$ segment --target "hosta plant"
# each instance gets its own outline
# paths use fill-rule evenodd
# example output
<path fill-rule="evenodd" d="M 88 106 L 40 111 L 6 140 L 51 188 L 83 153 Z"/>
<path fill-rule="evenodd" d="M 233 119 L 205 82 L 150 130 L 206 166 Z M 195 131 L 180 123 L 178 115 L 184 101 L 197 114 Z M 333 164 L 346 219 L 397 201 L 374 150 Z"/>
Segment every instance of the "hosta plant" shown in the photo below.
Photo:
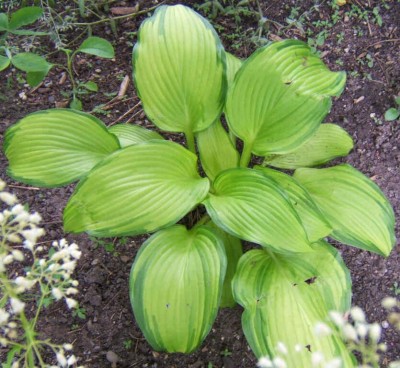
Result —
<path fill-rule="evenodd" d="M 336 249 L 328 243 L 327 237 L 355 247 L 388 256 L 394 244 L 394 216 L 390 204 L 376 184 L 347 163 L 320 169 L 333 158 L 347 155 L 353 145 L 351 137 L 338 125 L 322 123 L 331 108 L 331 96 L 339 96 L 345 86 L 345 72 L 331 72 L 306 44 L 295 40 L 277 42 L 260 49 L 243 62 L 226 52 L 214 30 L 204 18 L 185 6 L 161 6 L 141 27 L 133 54 L 134 80 L 146 114 L 159 130 L 168 133 L 184 133 L 185 146 L 163 138 L 159 133 L 136 126 L 120 124 L 108 128 L 95 117 L 72 110 L 48 110 L 28 115 L 6 131 L 4 150 L 9 161 L 8 173 L 21 182 L 53 188 L 80 180 L 64 211 L 65 232 L 84 232 L 101 237 L 152 233 L 136 255 L 130 278 L 130 295 L 136 321 L 153 349 L 171 352 L 190 352 L 198 348 L 210 330 L 219 308 L 239 303 L 244 309 L 242 320 L 245 335 L 256 357 L 275 356 L 280 342 L 288 348 L 287 363 L 290 367 L 311 367 L 309 351 L 319 351 L 327 358 L 340 357 L 345 368 L 356 364 L 342 341 L 334 335 L 325 339 L 316 339 L 312 329 L 317 322 L 326 320 L 330 310 L 346 311 L 351 303 L 351 282 L 349 272 Z M 242 241 L 250 242 L 254 248 L 243 254 Z M 295 170 L 293 176 L 278 169 Z M 297 354 L 298 346 L 307 347 Z"/>

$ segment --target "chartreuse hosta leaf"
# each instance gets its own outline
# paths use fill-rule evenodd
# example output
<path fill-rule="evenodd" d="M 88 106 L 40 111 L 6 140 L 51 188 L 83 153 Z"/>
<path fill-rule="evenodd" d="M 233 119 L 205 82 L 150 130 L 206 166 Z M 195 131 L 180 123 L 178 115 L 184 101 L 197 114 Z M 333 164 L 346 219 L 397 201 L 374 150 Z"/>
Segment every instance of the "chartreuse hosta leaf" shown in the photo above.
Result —
<path fill-rule="evenodd" d="M 394 224 L 394 212 L 388 200 L 376 184 L 360 172 L 349 165 L 345 164 L 323 169 L 297 169 L 294 176 L 307 190 L 333 228 L 332 237 L 346 244 L 383 255 L 388 256 L 395 243 Z"/>
<path fill-rule="evenodd" d="M 278 171 L 267 168 L 256 166 L 255 168 L 263 173 L 270 178 L 276 181 L 279 185 L 286 193 L 295 210 L 296 210 L 303 224 L 310 242 L 312 243 L 325 237 L 331 233 L 332 229 L 308 193 L 293 177 Z"/>
<path fill-rule="evenodd" d="M 133 62 L 135 83 L 146 113 L 149 117 L 159 128 L 167 131 L 191 133 L 203 130 L 213 123 L 219 116 L 222 110 L 225 98 L 226 86 L 225 63 L 225 53 L 218 37 L 209 22 L 191 9 L 182 5 L 159 7 L 153 16 L 144 22 L 139 31 L 138 40 L 133 53 Z"/>
<path fill-rule="evenodd" d="M 232 290 L 232 280 L 235 274 L 238 262 L 243 253 L 242 245 L 241 240 L 227 233 L 221 229 L 211 221 L 206 224 L 211 227 L 216 231 L 223 242 L 227 259 L 227 266 L 225 278 L 223 286 L 223 290 L 220 305 L 220 307 L 233 307 L 237 304 L 233 297 Z"/>
<path fill-rule="evenodd" d="M 237 271 L 232 283 L 234 296 L 238 303 L 245 308 L 242 318 L 242 325 L 247 341 L 257 357 L 268 356 L 273 357 L 280 353 L 276 346 L 280 343 L 284 343 L 289 353 L 284 356 L 288 368 L 311 367 L 311 352 L 322 352 L 327 362 L 338 356 L 344 361 L 342 367 L 350 368 L 356 366 L 350 354 L 341 339 L 333 336 L 320 337 L 315 335 L 314 328 L 318 322 L 326 322 L 329 310 L 345 312 L 350 306 L 351 292 L 351 280 L 348 270 L 335 249 L 328 244 L 321 241 L 314 244 L 310 252 L 286 256 L 270 253 L 263 250 L 252 250 L 248 252 L 240 259 Z M 300 347 L 301 351 L 297 352 L 295 347 Z"/>
<path fill-rule="evenodd" d="M 226 53 L 226 71 L 228 88 L 233 84 L 234 78 L 238 70 L 239 70 L 243 63 L 243 61 L 235 56 L 227 52 Z"/>
<path fill-rule="evenodd" d="M 305 252 L 310 250 L 309 242 L 300 219 L 286 195 L 277 182 L 264 175 L 262 172 L 250 169 L 238 168 L 227 170 L 218 175 L 213 184 L 213 190 L 204 202 L 206 208 L 214 223 L 229 233 L 239 238 L 257 243 L 275 251 L 284 253 L 293 252 Z"/>
<path fill-rule="evenodd" d="M 337 96 L 342 92 L 345 82 L 345 73 L 339 72 L 331 72 L 316 55 L 314 55 L 305 43 L 295 40 L 286 40 L 271 44 L 257 51 L 248 59 L 244 62 L 235 78 L 233 85 L 229 90 L 227 98 L 226 111 L 229 125 L 235 134 L 244 141 L 246 150 L 260 156 L 288 153 L 298 148 L 304 141 L 312 136 L 329 110 L 331 105 L 330 96 Z"/>
<path fill-rule="evenodd" d="M 337 157 L 346 156 L 353 147 L 353 141 L 349 134 L 344 129 L 337 125 L 333 124 L 321 124 L 313 136 L 297 149 L 290 153 L 282 155 L 273 155 L 266 157 L 264 163 L 271 166 L 286 169 L 294 169 L 304 167 L 310 167 L 323 164 Z"/>
<path fill-rule="evenodd" d="M 197 134 L 197 140 L 202 166 L 208 177 L 212 180 L 223 170 L 237 167 L 239 164 L 239 153 L 233 145 L 227 133 L 219 120 L 213 123 L 213 124 L 203 131 Z"/>
<path fill-rule="evenodd" d="M 218 309 L 226 267 L 226 257 L 222 241 L 212 229 L 205 226 L 200 226 L 188 231 L 183 225 L 176 225 L 167 229 L 161 230 L 148 239 L 141 248 L 132 267 L 130 279 L 130 297 L 136 320 L 147 340 L 155 350 L 189 353 L 199 346 L 210 330 L 216 316 Z"/>
<path fill-rule="evenodd" d="M 66 231 L 75 232 L 81 232 L 86 231 L 97 236 L 112 236 L 147 233 L 173 224 L 179 220 L 197 204 L 203 200 L 209 191 L 209 179 L 198 176 L 196 164 L 197 157 L 189 151 L 178 144 L 169 141 L 159 140 L 153 140 L 145 143 L 129 146 L 114 153 L 97 165 L 77 187 L 75 192 L 70 199 L 64 211 L 64 226 Z"/>
<path fill-rule="evenodd" d="M 17 180 L 33 185 L 48 187 L 62 186 L 78 179 L 91 170 L 93 166 L 110 154 L 120 148 L 117 138 L 109 132 L 101 121 L 91 115 L 67 109 L 53 109 L 38 112 L 28 115 L 6 131 L 4 146 L 5 154 L 9 161 L 8 174 Z"/>
<path fill-rule="evenodd" d="M 161 135 L 154 131 L 146 129 L 136 125 L 128 124 L 117 124 L 108 128 L 109 132 L 117 136 L 121 147 L 126 147 L 131 145 L 145 142 L 150 140 L 157 139 L 162 140 L 164 139 Z"/>

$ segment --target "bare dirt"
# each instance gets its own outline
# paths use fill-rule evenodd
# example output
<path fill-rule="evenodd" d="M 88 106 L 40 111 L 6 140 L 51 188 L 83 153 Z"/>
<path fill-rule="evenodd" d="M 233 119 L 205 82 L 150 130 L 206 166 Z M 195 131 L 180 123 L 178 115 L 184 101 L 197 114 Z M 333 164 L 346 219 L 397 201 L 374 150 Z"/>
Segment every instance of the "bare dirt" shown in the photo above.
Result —
<path fill-rule="evenodd" d="M 255 366 L 256 361 L 248 346 L 241 330 L 241 307 L 221 310 L 214 326 L 198 352 L 189 355 L 159 353 L 152 350 L 143 337 L 134 320 L 128 296 L 128 276 L 133 259 L 144 238 L 106 239 L 104 246 L 84 235 L 63 234 L 62 211 L 75 186 L 53 189 L 34 188 L 12 181 L 5 173 L 7 162 L 4 154 L 0 154 L 0 177 L 7 182 L 20 199 L 42 215 L 47 233 L 43 243 L 48 246 L 51 240 L 64 237 L 79 244 L 83 252 L 76 274 L 80 284 L 79 304 L 86 311 L 85 318 L 72 317 L 63 303 L 56 303 L 46 310 L 40 323 L 41 334 L 61 342 L 74 342 L 74 352 L 86 367 L 205 367 L 246 368 Z M 326 121 L 337 123 L 346 129 L 355 140 L 355 148 L 345 160 L 374 180 L 382 189 L 393 205 L 398 220 L 400 215 L 400 121 L 385 122 L 383 118 L 384 112 L 394 104 L 394 96 L 399 95 L 400 75 L 399 63 L 400 49 L 400 2 L 370 0 L 352 3 L 368 12 L 369 18 L 363 19 L 350 17 L 351 3 L 339 8 L 339 20 L 329 28 L 323 43 L 318 48 L 324 61 L 334 70 L 346 70 L 348 74 L 347 86 L 342 96 L 335 101 Z M 387 260 L 372 253 L 338 245 L 351 272 L 353 281 L 353 304 L 361 306 L 365 310 L 370 321 L 385 321 L 386 314 L 379 304 L 385 296 L 400 294 L 400 248 L 398 243 Z M 118 37 L 114 36 L 108 25 L 93 27 L 93 34 L 108 38 L 117 49 L 115 61 L 79 56 L 74 64 L 78 79 L 97 81 L 100 92 L 82 96 L 84 111 L 98 111 L 99 105 L 110 101 L 109 93 L 118 92 L 122 78 L 132 73 L 131 62 L 132 45 L 135 41 L 135 33 L 144 16 L 118 23 Z M 54 67 L 41 87 L 34 90 L 21 83 L 19 73 L 13 69 L 0 73 L 0 90 L 2 97 L 0 108 L 0 135 L 20 118 L 34 111 L 62 106 L 66 99 L 60 92 L 70 90 L 69 81 L 61 85 L 62 69 Z M 305 40 L 316 36 L 321 30 L 316 22 L 332 19 L 333 11 L 329 2 L 321 2 L 317 9 L 312 1 L 274 1 L 260 2 L 262 12 L 267 21 L 264 36 L 270 39 L 293 37 Z M 232 14 L 219 14 L 214 22 L 227 50 L 241 57 L 248 57 L 256 48 L 250 37 L 258 34 L 258 24 L 255 15 L 242 12 L 238 21 Z M 117 121 L 129 121 L 146 127 L 151 125 L 144 115 L 131 83 L 125 99 L 112 104 L 103 114 L 94 113 L 108 125 Z M 383 356 L 382 365 L 400 358 L 400 334 L 387 327 L 382 338 L 388 344 L 388 352 Z M 288 27 L 286 21 L 296 6 L 300 15 L 306 15 L 299 24 Z M 135 6 L 135 1 L 115 1 L 113 7 Z M 376 24 L 371 13 L 377 6 L 383 25 Z M 65 62 L 61 54 L 56 53 L 49 56 L 51 62 Z M 168 4 L 182 3 L 191 6 L 201 3 L 193 1 L 167 1 Z M 44 39 L 38 47 L 42 50 L 54 51 Z M 71 41 L 80 33 L 74 28 L 68 37 Z M 151 5 L 153 1 L 140 1 L 142 9 Z M 400 228 L 397 220 L 396 235 L 400 239 Z M 22 91 L 27 95 L 25 100 L 19 96 Z M 0 359 L 6 353 L 0 349 Z M 307 29 L 313 35 L 307 36 Z"/>

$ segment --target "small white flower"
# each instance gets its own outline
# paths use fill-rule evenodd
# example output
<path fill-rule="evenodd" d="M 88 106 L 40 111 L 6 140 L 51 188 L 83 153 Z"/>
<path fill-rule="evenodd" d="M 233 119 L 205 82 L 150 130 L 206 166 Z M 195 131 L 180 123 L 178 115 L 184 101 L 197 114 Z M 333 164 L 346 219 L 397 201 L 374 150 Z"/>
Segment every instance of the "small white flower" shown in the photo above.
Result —
<path fill-rule="evenodd" d="M 2 180 L 0 178 L 0 191 L 4 190 L 5 186 L 6 188 L 6 183 Z"/>
<path fill-rule="evenodd" d="M 36 242 L 32 242 L 28 240 L 26 240 L 23 242 L 24 248 L 25 248 L 29 250 L 29 251 L 33 251 L 35 243 Z"/>
<path fill-rule="evenodd" d="M 70 287 L 70 289 L 69 287 L 66 291 L 66 295 L 77 294 L 79 292 L 78 289 Z"/>
<path fill-rule="evenodd" d="M 354 307 L 352 307 L 350 311 L 350 314 L 352 318 L 355 322 L 365 322 L 365 314 L 363 310 L 360 307 L 356 306 Z"/>
<path fill-rule="evenodd" d="M 5 325 L 7 323 L 10 316 L 11 315 L 2 308 L 0 308 L 0 326 Z"/>
<path fill-rule="evenodd" d="M 24 278 L 26 277 L 18 276 L 15 280 L 15 284 L 23 288 L 24 289 L 23 291 L 31 289 L 35 284 L 36 282 L 36 280 L 31 280 Z"/>
<path fill-rule="evenodd" d="M 386 352 L 387 350 L 387 345 L 384 343 L 382 343 L 378 345 L 378 349 L 382 352 Z"/>
<path fill-rule="evenodd" d="M 67 365 L 70 366 L 74 365 L 77 361 L 76 357 L 73 355 L 72 355 L 68 358 L 67 363 Z"/>
<path fill-rule="evenodd" d="M 29 222 L 36 224 L 39 224 L 41 222 L 42 218 L 39 213 L 35 212 L 29 216 Z"/>
<path fill-rule="evenodd" d="M 17 338 L 18 336 L 18 334 L 16 330 L 14 329 L 12 329 L 8 331 L 7 335 L 9 339 L 13 340 Z"/>
<path fill-rule="evenodd" d="M 315 325 L 314 329 L 315 335 L 318 337 L 324 337 L 328 336 L 332 334 L 332 330 L 331 329 L 327 324 L 320 322 L 319 322 Z"/>
<path fill-rule="evenodd" d="M 12 207 L 11 212 L 13 215 L 17 215 L 25 212 L 24 207 L 24 206 L 20 204 L 17 204 Z"/>
<path fill-rule="evenodd" d="M 271 360 L 267 357 L 263 357 L 261 358 L 260 358 L 257 364 L 259 368 L 272 368 L 273 366 L 273 364 Z"/>
<path fill-rule="evenodd" d="M 29 221 L 29 214 L 25 211 L 20 213 L 14 218 L 15 219 L 11 222 L 15 223 L 19 223 L 20 225 L 20 227 L 22 227 L 26 226 Z"/>
<path fill-rule="evenodd" d="M 16 249 L 12 251 L 12 256 L 13 254 L 14 259 L 20 262 L 22 262 L 24 259 L 25 258 L 23 253 L 19 250 Z"/>
<path fill-rule="evenodd" d="M 356 327 L 357 334 L 362 338 L 365 338 L 368 332 L 368 326 L 366 324 L 362 323 L 363 324 L 358 324 Z"/>
<path fill-rule="evenodd" d="M 0 345 L 4 347 L 5 347 L 9 344 L 8 343 L 7 339 L 0 337 Z"/>
<path fill-rule="evenodd" d="M 273 360 L 274 367 L 279 368 L 287 368 L 286 362 L 280 357 L 275 357 Z"/>
<path fill-rule="evenodd" d="M 79 284 L 80 283 L 76 280 L 73 280 L 71 284 L 73 284 L 71 285 L 77 287 Z"/>
<path fill-rule="evenodd" d="M 395 298 L 391 297 L 387 297 L 382 300 L 382 306 L 386 309 L 391 309 L 397 306 L 397 300 Z"/>
<path fill-rule="evenodd" d="M 370 325 L 369 332 L 369 336 L 372 340 L 376 342 L 380 339 L 381 335 L 381 327 L 378 323 L 374 323 Z"/>
<path fill-rule="evenodd" d="M 37 239 L 45 234 L 44 229 L 40 228 L 30 228 L 32 229 L 24 230 L 21 233 L 25 239 L 33 243 L 36 243 Z"/>
<path fill-rule="evenodd" d="M 344 337 L 348 340 L 353 341 L 357 341 L 358 339 L 358 337 L 355 328 L 350 324 L 345 324 L 342 330 Z"/>
<path fill-rule="evenodd" d="M 63 348 L 68 351 L 71 351 L 73 349 L 73 345 L 68 343 L 67 343 L 63 345 Z"/>
<path fill-rule="evenodd" d="M 67 360 L 64 355 L 63 351 L 61 351 L 57 353 L 56 356 L 58 363 L 63 367 L 67 366 Z"/>
<path fill-rule="evenodd" d="M 276 348 L 281 354 L 286 355 L 288 354 L 288 350 L 285 344 L 281 342 L 278 342 Z"/>
<path fill-rule="evenodd" d="M 10 301 L 11 307 L 13 311 L 14 314 L 19 314 L 24 310 L 25 304 L 25 303 L 20 300 L 15 298 L 11 298 Z"/>
<path fill-rule="evenodd" d="M 64 295 L 60 289 L 58 288 L 54 288 L 52 289 L 52 293 L 53 297 L 57 300 L 60 300 Z"/>
<path fill-rule="evenodd" d="M 56 262 L 57 261 L 59 260 L 68 258 L 68 251 L 64 249 L 59 251 L 58 251 L 54 253 L 51 257 L 51 260 Z"/>
<path fill-rule="evenodd" d="M 12 368 L 19 368 L 20 366 L 18 361 L 14 361 L 11 367 Z"/>
<path fill-rule="evenodd" d="M 7 235 L 7 240 L 11 242 L 12 243 L 21 243 L 21 238 L 17 235 L 19 234 L 12 233 Z"/>
<path fill-rule="evenodd" d="M 70 261 L 65 263 L 61 266 L 62 269 L 73 272 L 76 266 L 76 261 Z"/>
<path fill-rule="evenodd" d="M 12 321 L 8 323 L 8 327 L 12 329 L 18 328 L 17 327 L 17 323 L 13 321 Z"/>
<path fill-rule="evenodd" d="M 339 327 L 344 325 L 345 321 L 345 320 L 341 313 L 340 313 L 336 311 L 330 311 L 329 314 L 330 318 L 335 325 Z"/>
<path fill-rule="evenodd" d="M 27 97 L 25 92 L 23 91 L 18 94 L 20 98 L 20 99 L 25 100 L 27 100 Z"/>
<path fill-rule="evenodd" d="M 17 197 L 13 194 L 6 192 L 0 192 L 0 200 L 7 204 L 8 205 L 14 205 L 16 202 L 17 204 Z"/>
<path fill-rule="evenodd" d="M 311 356 L 311 362 L 314 368 L 321 364 L 324 360 L 324 356 L 321 352 L 317 351 L 318 352 L 313 352 Z"/>
<path fill-rule="evenodd" d="M 14 259 L 12 255 L 13 254 L 9 254 L 5 256 L 2 261 L 4 265 L 8 265 L 12 263 Z"/>
<path fill-rule="evenodd" d="M 71 298 L 67 298 L 65 299 L 69 309 L 75 308 L 77 305 L 78 304 L 77 301 Z"/>
<path fill-rule="evenodd" d="M 76 259 L 80 259 L 80 258 L 82 254 L 82 252 L 78 250 L 72 250 L 70 253 L 73 258 Z"/>

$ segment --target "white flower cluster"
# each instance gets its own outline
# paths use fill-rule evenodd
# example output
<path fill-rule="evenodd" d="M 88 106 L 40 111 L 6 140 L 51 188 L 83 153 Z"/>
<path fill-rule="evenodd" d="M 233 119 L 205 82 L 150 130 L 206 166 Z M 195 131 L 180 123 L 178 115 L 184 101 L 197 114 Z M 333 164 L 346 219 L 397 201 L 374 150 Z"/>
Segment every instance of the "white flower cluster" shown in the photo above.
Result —
<path fill-rule="evenodd" d="M 388 316 L 388 322 L 393 325 L 396 329 L 400 331 L 400 312 L 399 314 L 400 308 L 400 301 L 395 298 L 391 297 L 388 297 L 384 299 L 383 298 L 382 305 L 386 310 L 390 312 Z"/>
<path fill-rule="evenodd" d="M 379 363 L 380 353 L 385 352 L 387 348 L 384 343 L 380 343 L 382 328 L 379 323 L 368 323 L 364 312 L 360 307 L 355 306 L 347 313 L 343 314 L 336 311 L 332 311 L 328 314 L 332 324 L 331 326 L 323 322 L 318 322 L 314 328 L 314 333 L 317 338 L 321 338 L 333 335 L 340 338 L 344 341 L 351 352 L 359 352 L 362 361 L 359 368 L 367 368 L 376 367 Z M 285 357 L 290 352 L 284 343 L 279 342 L 276 347 L 277 354 L 273 358 L 265 357 L 260 358 L 258 362 L 258 368 L 284 368 L 288 367 Z M 311 353 L 311 363 L 313 368 L 344 368 L 342 360 L 339 356 L 327 361 L 322 352 L 317 351 Z M 400 307 L 400 302 L 394 298 L 389 297 L 382 300 L 382 306 L 386 309 L 391 312 L 388 317 L 388 322 L 400 331 L 400 315 L 397 311 Z M 388 368 L 400 368 L 400 361 L 394 361 L 389 364 Z M 295 354 L 302 351 L 306 348 L 298 344 L 294 348 Z"/>
<path fill-rule="evenodd" d="M 19 203 L 15 195 L 5 191 L 5 183 L 0 180 L 0 232 L 0 288 L 1 292 L 0 325 L 0 346 L 11 348 L 18 345 L 27 353 L 33 351 L 40 352 L 45 345 L 55 353 L 58 365 L 49 367 L 76 367 L 77 358 L 69 352 L 73 349 L 71 344 L 58 345 L 52 344 L 49 340 L 43 341 L 36 340 L 35 323 L 45 300 L 59 300 L 64 298 L 68 307 L 73 309 L 79 303 L 72 297 L 78 293 L 78 281 L 71 278 L 81 254 L 78 245 L 74 243 L 70 244 L 64 239 L 53 242 L 48 252 L 44 246 L 38 245 L 37 240 L 44 235 L 44 230 L 39 225 L 42 217 L 37 213 L 30 213 Z M 25 315 L 25 304 L 23 294 L 29 290 L 31 294 L 34 289 L 38 295 L 36 318 L 30 322 Z M 32 259 L 32 265 L 20 275 L 14 271 L 22 268 L 12 264 L 15 262 L 21 262 L 26 259 Z M 12 368 L 18 368 L 24 359 L 21 357 L 13 362 Z M 23 340 L 30 336 L 30 341 Z M 30 257 L 26 257 L 26 253 L 30 253 Z M 20 334 L 23 329 L 25 334 Z"/>
<path fill-rule="evenodd" d="M 285 368 L 289 367 L 284 357 L 289 354 L 289 350 L 287 346 L 283 343 L 279 342 L 276 347 L 277 354 L 272 360 L 268 357 L 263 357 L 259 360 L 257 364 L 259 368 Z M 327 361 L 322 353 L 317 351 L 311 353 L 311 368 L 342 368 L 342 360 L 337 357 Z M 300 344 L 296 344 L 294 347 L 294 353 L 300 353 L 306 349 L 306 347 Z"/>

